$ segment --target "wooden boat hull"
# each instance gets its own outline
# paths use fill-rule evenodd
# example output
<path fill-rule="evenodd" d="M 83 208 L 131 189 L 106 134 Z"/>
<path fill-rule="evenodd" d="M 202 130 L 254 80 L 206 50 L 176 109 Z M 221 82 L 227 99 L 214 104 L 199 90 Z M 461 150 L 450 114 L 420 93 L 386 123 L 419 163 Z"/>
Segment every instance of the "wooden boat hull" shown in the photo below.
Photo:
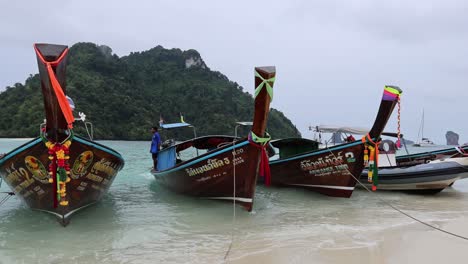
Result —
<path fill-rule="evenodd" d="M 436 193 L 451 185 L 456 180 L 468 177 L 468 158 L 452 158 L 444 160 L 438 160 L 423 164 L 406 167 L 399 167 L 383 168 L 379 169 L 379 190 L 392 190 L 418 192 L 425 192 Z M 367 186 L 370 186 L 367 180 L 367 170 L 364 170 L 360 177 L 360 181 Z"/>
<path fill-rule="evenodd" d="M 257 178 L 260 169 L 267 171 L 268 158 L 264 148 L 271 137 L 266 132 L 266 125 L 270 108 L 270 103 L 273 97 L 273 86 L 276 74 L 276 69 L 273 65 L 264 67 L 255 67 L 255 74 L 254 113 L 251 130 L 247 138 L 238 141 L 230 136 L 206 136 L 192 139 L 166 148 L 158 153 L 158 171 L 153 171 L 155 178 L 160 184 L 177 193 L 198 197 L 212 199 L 233 201 L 242 205 L 248 211 L 252 211 Z M 193 147 L 199 150 L 208 150 L 205 154 L 193 158 L 185 161 L 177 160 L 176 155 L 189 147 Z"/>
<path fill-rule="evenodd" d="M 156 180 L 162 185 L 173 191 L 181 194 L 210 199 L 233 201 L 245 207 L 248 211 L 252 210 L 253 201 L 256 185 L 257 177 L 257 173 L 259 166 L 261 150 L 250 143 L 246 139 L 215 150 L 178 164 L 174 167 L 163 171 L 152 172 Z"/>
<path fill-rule="evenodd" d="M 16 196 L 20 197 L 30 208 L 54 214 L 58 218 L 60 223 L 64 225 L 68 224 L 71 215 L 81 209 L 98 202 L 107 191 L 114 180 L 117 173 L 124 165 L 123 157 L 112 149 L 80 137 L 75 136 L 70 147 L 70 153 L 71 181 L 66 184 L 66 198 L 70 204 L 65 206 L 59 205 L 54 197 L 58 194 L 54 192 L 53 184 L 48 182 L 47 171 L 49 160 L 48 150 L 41 138 L 36 138 L 5 155 L 0 161 L 0 175 L 11 188 Z"/>
<path fill-rule="evenodd" d="M 397 86 L 385 86 L 379 109 L 374 124 L 368 134 L 360 140 L 323 149 L 318 149 L 318 142 L 314 145 L 311 140 L 297 139 L 284 139 L 270 143 L 279 149 L 279 153 L 280 159 L 270 161 L 271 175 L 271 179 L 272 185 L 283 186 L 293 186 L 307 188 L 326 195 L 337 197 L 344 197 L 349 198 L 354 190 L 356 182 L 364 167 L 365 150 L 374 149 L 387 122 L 402 92 Z M 370 152 L 371 159 L 374 160 L 376 152 Z"/>
<path fill-rule="evenodd" d="M 329 196 L 350 198 L 357 182 L 355 176 L 360 175 L 364 167 L 363 153 L 364 145 L 361 141 L 356 141 L 351 143 L 332 147 L 284 159 L 270 161 L 271 175 L 271 179 L 272 185 L 280 186 L 301 187 L 315 191 Z"/>

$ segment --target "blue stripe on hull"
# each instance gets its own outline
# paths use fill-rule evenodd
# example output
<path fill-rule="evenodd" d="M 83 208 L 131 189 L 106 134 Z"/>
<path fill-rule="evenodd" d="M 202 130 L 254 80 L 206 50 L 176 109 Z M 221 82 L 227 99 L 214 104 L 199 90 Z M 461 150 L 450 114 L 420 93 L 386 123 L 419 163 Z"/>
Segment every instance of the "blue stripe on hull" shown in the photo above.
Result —
<path fill-rule="evenodd" d="M 96 148 L 113 155 L 117 157 L 123 161 L 123 157 L 120 154 L 113 150 L 107 147 L 103 146 L 100 145 L 91 141 L 89 141 L 79 137 L 75 137 L 72 139 L 83 144 Z"/>
<path fill-rule="evenodd" d="M 22 152 L 32 147 L 41 142 L 42 142 L 42 140 L 41 138 L 38 138 L 34 139 L 20 147 L 16 149 L 15 149 L 3 157 L 0 161 L 0 165 L 2 165 L 4 162 Z"/>
<path fill-rule="evenodd" d="M 38 143 L 42 143 L 42 139 L 38 137 L 38 138 L 34 139 L 20 147 L 12 151 L 3 157 L 0 161 L 0 165 L 1 165 L 6 161 L 11 158 L 28 149 L 38 144 Z M 73 140 L 78 142 L 101 150 L 117 157 L 123 161 L 121 162 L 125 162 L 122 156 L 118 153 L 109 148 L 100 145 L 90 141 L 88 141 L 79 137 L 74 137 Z"/>

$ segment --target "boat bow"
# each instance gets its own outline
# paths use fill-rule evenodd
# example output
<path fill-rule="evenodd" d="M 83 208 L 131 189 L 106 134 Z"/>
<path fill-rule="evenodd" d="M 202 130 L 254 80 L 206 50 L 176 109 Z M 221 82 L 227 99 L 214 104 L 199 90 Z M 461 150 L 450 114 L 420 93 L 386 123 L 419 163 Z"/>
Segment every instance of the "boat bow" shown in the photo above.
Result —
<path fill-rule="evenodd" d="M 45 126 L 41 126 L 40 136 L 6 154 L 0 161 L 0 176 L 29 207 L 36 210 L 43 211 L 56 215 L 64 226 L 68 224 L 70 216 L 75 212 L 99 201 L 109 188 L 118 172 L 123 167 L 124 163 L 122 156 L 112 149 L 73 134 L 73 113 L 66 96 L 66 86 L 65 77 L 68 48 L 62 45 L 42 44 L 35 44 L 34 48 L 36 53 L 43 97 L 46 120 Z"/>
<path fill-rule="evenodd" d="M 270 162 L 272 171 L 272 184 L 280 186 L 298 186 L 313 190 L 327 195 L 339 197 L 350 197 L 354 189 L 358 178 L 364 168 L 364 160 L 369 161 L 368 156 L 373 157 L 373 163 L 375 160 L 375 152 L 364 154 L 369 149 L 378 149 L 378 143 L 382 132 L 393 110 L 399 99 L 402 90 L 395 86 L 385 86 L 384 91 L 377 115 L 371 130 L 363 139 L 320 149 L 318 142 L 314 143 L 307 141 L 294 140 L 288 139 L 280 140 L 274 143 L 280 150 L 280 158 Z"/>

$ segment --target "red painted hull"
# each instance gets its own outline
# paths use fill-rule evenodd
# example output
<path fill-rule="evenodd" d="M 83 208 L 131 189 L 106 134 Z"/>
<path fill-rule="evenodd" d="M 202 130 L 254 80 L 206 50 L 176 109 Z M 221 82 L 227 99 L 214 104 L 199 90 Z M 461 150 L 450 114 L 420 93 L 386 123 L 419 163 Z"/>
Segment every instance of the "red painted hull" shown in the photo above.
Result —
<path fill-rule="evenodd" d="M 265 132 L 273 91 L 273 85 L 276 74 L 275 66 L 255 67 L 255 86 L 254 115 L 251 129 L 248 138 L 233 143 L 234 139 L 227 136 L 207 136 L 193 139 L 167 148 L 159 153 L 159 159 L 166 162 L 157 165 L 160 170 L 153 173 L 157 181 L 174 192 L 197 197 L 221 200 L 234 201 L 244 206 L 248 212 L 252 210 L 262 150 L 269 138 Z M 176 155 L 190 146 L 202 150 L 210 150 L 206 153 L 186 161 L 177 163 Z"/>
<path fill-rule="evenodd" d="M 329 196 L 349 198 L 351 196 L 356 184 L 356 176 L 359 176 L 364 168 L 363 152 L 364 148 L 364 144 L 359 141 L 352 143 L 306 153 L 293 157 L 270 162 L 272 185 L 287 187 L 300 187 L 312 190 Z"/>
<path fill-rule="evenodd" d="M 257 148 L 253 146 L 246 139 L 238 142 L 237 141 L 235 146 L 229 145 L 222 147 L 176 165 L 176 166 L 164 171 L 152 172 L 158 182 L 173 191 L 181 194 L 210 199 L 233 201 L 233 200 L 245 207 L 248 212 L 252 210 L 253 202 L 255 191 L 261 151 Z M 234 177 L 236 182 L 234 192 Z M 235 151 L 235 158 L 233 154 Z"/>
<path fill-rule="evenodd" d="M 375 147 L 376 145 L 375 141 L 379 139 L 382 132 L 402 92 L 397 86 L 385 86 L 380 106 L 374 124 L 368 134 L 362 140 L 335 146 L 325 149 L 311 150 L 318 147 L 312 144 L 303 140 L 288 140 L 286 139 L 271 143 L 280 149 L 280 158 L 284 152 L 284 157 L 270 162 L 271 172 L 271 180 L 273 185 L 282 186 L 286 186 L 303 187 L 327 195 L 337 197 L 350 197 L 360 176 L 364 168 L 364 151 L 367 145 Z M 310 150 L 304 150 L 300 148 L 305 148 Z"/>

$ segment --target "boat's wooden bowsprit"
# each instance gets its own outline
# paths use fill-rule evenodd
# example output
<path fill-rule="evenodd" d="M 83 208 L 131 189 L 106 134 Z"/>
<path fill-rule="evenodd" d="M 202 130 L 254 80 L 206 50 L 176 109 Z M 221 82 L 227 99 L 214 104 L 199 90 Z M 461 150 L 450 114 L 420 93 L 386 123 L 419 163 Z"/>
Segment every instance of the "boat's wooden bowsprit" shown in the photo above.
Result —
<path fill-rule="evenodd" d="M 64 131 L 72 128 L 72 124 L 74 120 L 73 115 L 68 102 L 65 97 L 66 91 L 66 82 L 65 78 L 66 74 L 66 63 L 68 52 L 68 47 L 61 45 L 39 44 L 35 44 L 34 47 L 35 48 L 41 82 L 45 111 L 46 121 L 46 134 L 47 138 L 55 142 L 63 141 L 67 136 Z"/>
<path fill-rule="evenodd" d="M 378 141 L 383 130 L 399 98 L 401 91 L 398 87 L 392 86 L 385 86 L 384 92 L 377 116 L 373 126 L 365 140 L 360 140 L 344 144 L 332 146 L 325 149 L 318 149 L 318 144 L 313 144 L 306 142 L 300 147 L 297 146 L 297 141 L 290 144 L 282 143 L 280 139 L 276 144 L 280 150 L 280 159 L 270 161 L 270 165 L 272 174 L 272 184 L 278 186 L 301 187 L 313 190 L 323 194 L 339 197 L 350 197 L 355 187 L 356 179 L 361 173 L 364 168 L 364 150 L 366 145 L 373 145 L 372 142 Z M 282 150 L 288 153 L 285 157 L 281 157 Z M 291 142 L 291 138 L 286 140 Z"/>
<path fill-rule="evenodd" d="M 99 201 L 109 188 L 118 172 L 125 165 L 122 156 L 112 149 L 73 134 L 73 113 L 66 98 L 65 75 L 66 60 L 68 48 L 62 45 L 36 44 L 34 47 L 36 52 L 38 63 L 45 109 L 46 123 L 38 138 L 32 140 L 10 152 L 0 159 L 0 175 L 3 179 L 12 189 L 30 208 L 50 213 L 58 217 L 60 223 L 64 225 L 68 224 L 71 215 L 79 210 Z"/>
<path fill-rule="evenodd" d="M 225 136 L 206 136 L 183 142 L 163 149 L 158 155 L 158 171 L 153 171 L 154 176 L 159 183 L 176 192 L 197 197 L 221 200 L 234 201 L 244 206 L 248 211 L 252 211 L 255 190 L 260 161 L 264 146 L 268 140 L 261 140 L 267 137 L 265 132 L 269 109 L 273 93 L 273 85 L 276 73 L 274 67 L 256 67 L 255 72 L 255 104 L 254 119 L 250 137 L 237 140 L 233 137 Z M 194 147 L 208 150 L 205 154 L 183 161 L 178 158 L 178 152 L 189 147 Z"/>

